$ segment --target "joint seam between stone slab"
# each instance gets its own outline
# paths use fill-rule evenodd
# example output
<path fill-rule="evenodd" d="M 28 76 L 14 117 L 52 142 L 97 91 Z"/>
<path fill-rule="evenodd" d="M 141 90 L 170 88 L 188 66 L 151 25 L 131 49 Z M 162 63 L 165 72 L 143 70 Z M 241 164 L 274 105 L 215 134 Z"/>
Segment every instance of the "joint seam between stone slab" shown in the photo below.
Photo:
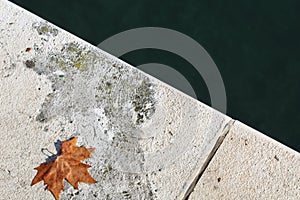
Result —
<path fill-rule="evenodd" d="M 199 172 L 196 176 L 186 192 L 183 199 L 186 200 L 188 200 L 190 195 L 193 191 L 198 182 L 208 166 L 214 156 L 227 135 L 231 129 L 236 120 L 232 119 L 223 127 L 222 133 L 216 142 L 211 152 L 208 156 L 204 163 Z"/>

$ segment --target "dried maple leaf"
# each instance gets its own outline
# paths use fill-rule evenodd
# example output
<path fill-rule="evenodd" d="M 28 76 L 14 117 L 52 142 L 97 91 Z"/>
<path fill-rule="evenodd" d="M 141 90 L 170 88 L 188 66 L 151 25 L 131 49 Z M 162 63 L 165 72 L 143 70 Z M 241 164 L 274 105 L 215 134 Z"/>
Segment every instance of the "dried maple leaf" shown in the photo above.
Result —
<path fill-rule="evenodd" d="M 59 200 L 59 196 L 61 192 L 64 188 L 63 183 L 64 178 L 76 189 L 78 189 L 78 182 L 91 183 L 89 184 L 96 183 L 93 177 L 92 178 L 87 169 L 91 166 L 80 162 L 83 160 L 90 157 L 91 154 L 94 150 L 94 148 L 77 147 L 76 145 L 78 137 L 73 138 L 62 142 L 62 146 L 61 153 L 54 161 L 42 164 L 34 169 L 38 170 L 38 172 L 32 181 L 31 186 L 43 180 L 44 183 L 54 196 L 56 200 Z"/>

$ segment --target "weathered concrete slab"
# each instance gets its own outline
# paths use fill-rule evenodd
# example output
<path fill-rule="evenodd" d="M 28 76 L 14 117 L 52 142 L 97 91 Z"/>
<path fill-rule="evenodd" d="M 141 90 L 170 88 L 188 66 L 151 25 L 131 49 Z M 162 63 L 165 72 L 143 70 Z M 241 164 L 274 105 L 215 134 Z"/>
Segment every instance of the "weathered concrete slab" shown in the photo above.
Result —
<path fill-rule="evenodd" d="M 47 158 L 42 148 L 55 152 L 54 142 L 75 136 L 79 136 L 79 145 L 96 148 L 92 158 L 86 161 L 92 166 L 90 172 L 99 183 L 92 185 L 80 184 L 78 192 L 65 182 L 65 190 L 61 195 L 61 199 L 182 199 L 209 157 L 218 139 L 222 136 L 224 127 L 229 123 L 230 118 L 195 100 L 72 35 L 7 1 L 0 0 L 0 147 L 1 151 L 0 174 L 0 199 L 54 199 L 49 191 L 44 191 L 41 183 L 31 188 L 30 184 L 37 171 L 32 170 Z"/>
<path fill-rule="evenodd" d="M 225 138 L 203 174 L 190 197 L 190 199 L 280 199 L 300 199 L 300 154 L 253 129 L 237 121 L 236 121 Z"/>

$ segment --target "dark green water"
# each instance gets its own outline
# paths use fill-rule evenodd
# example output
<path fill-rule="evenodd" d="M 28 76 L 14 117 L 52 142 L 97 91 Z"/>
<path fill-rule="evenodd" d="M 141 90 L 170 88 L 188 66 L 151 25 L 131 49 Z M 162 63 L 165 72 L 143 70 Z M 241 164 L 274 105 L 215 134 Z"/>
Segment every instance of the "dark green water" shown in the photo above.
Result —
<path fill-rule="evenodd" d="M 193 38 L 207 50 L 218 67 L 225 85 L 228 105 L 226 114 L 247 124 L 296 150 L 300 151 L 300 43 L 300 0 L 274 1 L 268 0 L 262 1 L 258 0 L 246 1 L 239 0 L 229 1 L 217 0 L 213 1 L 189 0 L 182 1 L 176 0 L 171 1 L 145 0 L 134 1 L 114 0 L 67 1 L 63 0 L 42 1 L 34 0 L 15 0 L 14 2 L 38 15 L 95 45 L 115 34 L 129 29 L 148 26 L 163 27 L 179 31 Z M 175 55 L 159 50 L 139 50 L 124 55 L 122 59 L 134 65 L 152 62 L 163 63 L 178 69 L 187 76 L 189 80 L 196 89 L 198 99 L 210 105 L 210 100 L 206 86 L 199 74 L 195 73 L 189 64 Z"/>

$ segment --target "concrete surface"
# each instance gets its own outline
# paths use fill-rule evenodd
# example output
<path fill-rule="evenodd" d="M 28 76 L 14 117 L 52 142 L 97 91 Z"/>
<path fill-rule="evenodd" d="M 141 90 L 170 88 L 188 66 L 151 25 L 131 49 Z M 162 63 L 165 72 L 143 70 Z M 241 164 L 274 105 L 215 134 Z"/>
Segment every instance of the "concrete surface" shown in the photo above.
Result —
<path fill-rule="evenodd" d="M 222 136 L 224 127 L 230 122 L 230 118 L 172 88 L 59 28 L 7 1 L 0 0 L 0 143 L 1 154 L 0 171 L 0 199 L 54 199 L 49 191 L 45 191 L 42 182 L 31 188 L 30 184 L 36 172 L 33 168 L 43 162 L 52 154 L 41 149 L 47 148 L 55 153 L 55 143 L 75 136 L 79 136 L 79 145 L 97 148 L 90 159 L 85 161 L 91 165 L 90 173 L 98 181 L 95 185 L 80 184 L 78 192 L 65 181 L 65 190 L 61 195 L 61 199 L 182 199 L 207 161 L 218 139 Z"/>
<path fill-rule="evenodd" d="M 78 144 L 96 148 L 91 158 L 85 161 L 92 166 L 89 171 L 98 182 L 93 185 L 79 184 L 79 190 L 75 190 L 65 181 L 65 190 L 61 195 L 61 199 L 183 199 L 187 198 L 194 199 L 299 199 L 300 181 L 300 160 L 299 153 L 222 114 L 99 49 L 13 4 L 4 0 L 0 0 L 0 146 L 1 153 L 0 161 L 0 199 L 54 199 L 50 192 L 44 190 L 45 186 L 41 183 L 31 187 L 31 182 L 37 171 L 33 169 L 59 150 L 59 142 L 74 136 L 79 138 Z"/>
<path fill-rule="evenodd" d="M 204 199 L 288 199 L 293 200 L 300 199 L 300 154 L 253 129 L 237 121 L 236 120 L 226 137 L 202 175 L 189 199 L 193 200 Z"/>

